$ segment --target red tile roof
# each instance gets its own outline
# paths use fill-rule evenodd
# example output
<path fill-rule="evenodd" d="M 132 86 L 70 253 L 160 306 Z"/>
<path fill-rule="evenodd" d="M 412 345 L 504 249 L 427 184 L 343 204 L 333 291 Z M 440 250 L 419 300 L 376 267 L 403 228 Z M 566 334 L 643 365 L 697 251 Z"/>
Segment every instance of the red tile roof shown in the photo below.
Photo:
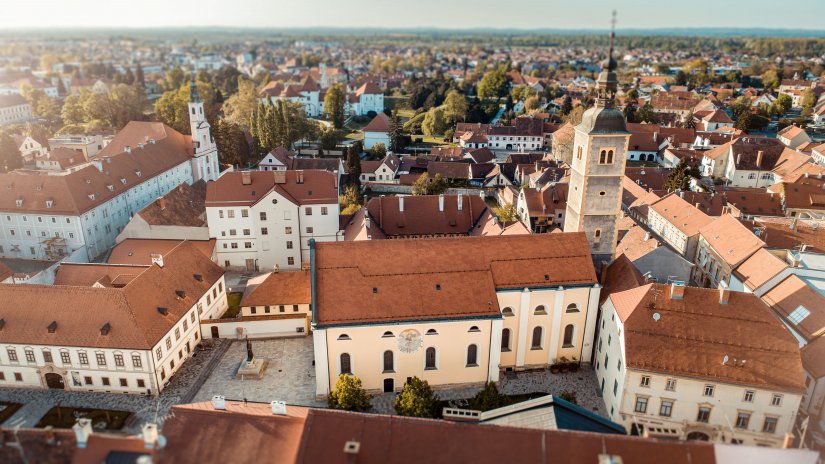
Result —
<path fill-rule="evenodd" d="M 317 170 L 297 170 L 293 171 L 269 171 L 231 172 L 223 174 L 217 181 L 207 183 L 206 202 L 206 207 L 223 206 L 250 206 L 255 204 L 263 198 L 273 189 L 288 200 L 297 205 L 338 203 L 338 189 L 337 178 L 332 172 Z M 243 183 L 243 176 L 249 174 L 251 181 L 248 185 Z"/>

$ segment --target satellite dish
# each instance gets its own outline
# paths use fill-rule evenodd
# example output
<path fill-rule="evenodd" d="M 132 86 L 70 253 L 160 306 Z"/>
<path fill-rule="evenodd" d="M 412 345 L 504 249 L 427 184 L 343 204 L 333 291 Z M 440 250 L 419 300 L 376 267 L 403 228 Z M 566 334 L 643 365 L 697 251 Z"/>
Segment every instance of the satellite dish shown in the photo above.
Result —
<path fill-rule="evenodd" d="M 654 321 L 659 321 L 661 317 L 661 315 L 657 312 L 653 313 L 653 317 L 652 315 Z"/>

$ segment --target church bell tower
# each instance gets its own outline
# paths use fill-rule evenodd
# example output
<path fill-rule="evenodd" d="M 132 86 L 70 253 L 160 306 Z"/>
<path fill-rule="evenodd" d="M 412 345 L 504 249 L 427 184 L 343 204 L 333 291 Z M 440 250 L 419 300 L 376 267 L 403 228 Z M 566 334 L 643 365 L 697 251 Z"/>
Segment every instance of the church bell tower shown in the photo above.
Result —
<path fill-rule="evenodd" d="M 209 181 L 217 179 L 219 173 L 218 156 L 217 148 L 211 134 L 211 127 L 208 122 L 204 110 L 204 105 L 199 96 L 195 80 L 193 79 L 190 84 L 189 112 L 190 126 L 192 139 L 194 146 L 194 158 L 192 164 L 194 182 L 202 179 Z"/>
<path fill-rule="evenodd" d="M 630 136 L 623 113 L 614 106 L 618 85 L 616 70 L 617 64 L 613 56 L 615 32 L 610 32 L 610 53 L 602 65 L 602 71 L 598 78 L 595 106 L 585 111 L 581 123 L 575 127 L 572 166 L 564 228 L 564 232 L 585 232 L 596 268 L 603 262 L 612 260 L 616 248 L 617 236 L 617 222 L 621 214 L 622 180 L 624 176 L 627 150 Z"/>

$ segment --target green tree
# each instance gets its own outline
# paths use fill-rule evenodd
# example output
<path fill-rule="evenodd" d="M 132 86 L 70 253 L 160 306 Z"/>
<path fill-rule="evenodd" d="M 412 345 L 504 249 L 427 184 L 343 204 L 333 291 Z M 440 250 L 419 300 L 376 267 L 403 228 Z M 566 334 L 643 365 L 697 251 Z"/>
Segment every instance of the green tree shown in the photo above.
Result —
<path fill-rule="evenodd" d="M 681 190 L 688 190 L 689 188 L 691 179 L 685 159 L 684 158 L 679 161 L 676 167 L 672 170 L 665 181 L 664 186 L 667 191 L 671 192 L 678 189 Z"/>
<path fill-rule="evenodd" d="M 339 199 L 341 207 L 341 214 L 344 215 L 355 214 L 362 206 L 362 199 L 359 187 L 355 185 L 347 185 L 344 190 L 344 192 Z"/>
<path fill-rule="evenodd" d="M 335 388 L 328 396 L 328 405 L 330 408 L 351 411 L 362 412 L 370 409 L 372 396 L 363 389 L 361 380 L 355 376 L 345 374 L 341 374 L 338 378 Z"/>
<path fill-rule="evenodd" d="M 559 111 L 562 116 L 565 116 L 569 114 L 573 109 L 572 99 L 569 94 L 564 97 L 561 107 Z"/>
<path fill-rule="evenodd" d="M 509 89 L 510 81 L 507 75 L 507 65 L 503 64 L 485 74 L 478 86 L 477 92 L 480 99 L 499 99 L 509 94 Z"/>
<path fill-rule="evenodd" d="M 319 138 L 321 146 L 324 150 L 335 150 L 337 146 L 343 139 L 344 135 L 341 131 L 337 130 L 330 126 L 323 129 L 320 134 Z"/>
<path fill-rule="evenodd" d="M 40 69 L 47 72 L 52 72 L 53 66 L 60 63 L 60 59 L 56 56 L 50 53 L 44 53 L 40 58 Z"/>
<path fill-rule="evenodd" d="M 253 119 L 258 103 L 258 97 L 255 82 L 238 76 L 238 92 L 227 99 L 224 103 L 222 107 L 226 119 L 240 125 L 245 130 L 252 131 Z"/>
<path fill-rule="evenodd" d="M 567 115 L 562 118 L 564 122 L 570 123 L 575 126 L 581 123 L 585 109 L 582 105 L 576 105 Z"/>
<path fill-rule="evenodd" d="M 447 127 L 447 124 L 444 115 L 444 111 L 442 107 L 437 107 L 435 108 L 431 108 L 427 113 L 422 124 L 422 131 L 424 135 L 433 136 L 443 134 Z"/>
<path fill-rule="evenodd" d="M 371 155 L 372 159 L 382 159 L 386 156 L 387 152 L 386 147 L 383 143 L 375 143 L 371 149 Z"/>
<path fill-rule="evenodd" d="M 800 101 L 800 105 L 804 111 L 806 110 L 810 112 L 816 104 L 818 98 L 815 92 L 811 89 L 805 89 L 802 93 Z"/>
<path fill-rule="evenodd" d="M 423 173 L 412 185 L 412 195 L 434 195 L 443 193 L 447 188 L 447 183 L 441 174 L 437 174 L 431 179 L 427 173 Z"/>
<path fill-rule="evenodd" d="M 219 119 L 213 129 L 213 133 L 217 147 L 219 156 L 219 160 L 221 164 L 229 164 L 235 166 L 244 167 L 248 166 L 250 159 L 250 148 L 247 140 L 246 135 L 240 125 L 226 119 Z"/>
<path fill-rule="evenodd" d="M 342 129 L 344 124 L 345 118 L 346 92 L 342 84 L 337 84 L 332 86 L 328 89 L 324 98 L 324 111 L 336 129 Z"/>
<path fill-rule="evenodd" d="M 19 148 L 10 135 L 4 132 L 0 132 L 0 172 L 7 172 L 22 167 L 22 159 Z"/>
<path fill-rule="evenodd" d="M 649 102 L 640 108 L 636 113 L 636 121 L 641 122 L 655 123 L 656 120 L 655 115 L 653 108 Z"/>
<path fill-rule="evenodd" d="M 389 119 L 388 127 L 389 129 L 388 133 L 390 141 L 390 148 L 393 153 L 398 153 L 404 148 L 405 140 L 404 127 L 400 120 L 397 110 L 393 109 Z"/>
<path fill-rule="evenodd" d="M 764 72 L 761 76 L 761 80 L 764 88 L 767 90 L 772 90 L 778 87 L 781 81 L 781 79 L 779 75 L 775 69 L 769 69 Z"/>
<path fill-rule="evenodd" d="M 774 103 L 776 113 L 781 115 L 787 113 L 791 109 L 792 105 L 792 98 L 787 94 L 780 94 L 777 98 Z"/>
<path fill-rule="evenodd" d="M 741 96 L 730 103 L 729 108 L 733 114 L 734 118 L 740 118 L 745 112 L 749 113 L 752 107 L 750 99 L 746 96 Z"/>
<path fill-rule="evenodd" d="M 536 95 L 532 95 L 525 100 L 524 105 L 525 111 L 531 112 L 539 109 L 540 105 L 540 98 Z"/>
<path fill-rule="evenodd" d="M 697 126 L 696 125 L 695 117 L 692 111 L 685 115 L 685 116 L 682 122 L 682 126 L 685 128 L 693 129 Z"/>
<path fill-rule="evenodd" d="M 504 395 L 500 394 L 495 382 L 487 382 L 482 390 L 477 393 L 469 402 L 470 409 L 485 411 L 496 409 L 505 405 L 506 399 Z"/>
<path fill-rule="evenodd" d="M 430 418 L 434 418 L 437 416 L 438 398 L 432 390 L 427 381 L 414 376 L 406 382 L 400 395 L 395 398 L 395 409 L 396 413 L 402 416 Z"/>
<path fill-rule="evenodd" d="M 751 126 L 752 113 L 749 110 L 740 114 L 737 118 L 734 124 L 734 128 L 747 132 Z"/>
<path fill-rule="evenodd" d="M 627 122 L 631 123 L 636 122 L 636 108 L 635 101 L 628 99 L 623 109 L 623 113 Z"/>
<path fill-rule="evenodd" d="M 179 89 L 187 82 L 187 78 L 185 73 L 181 68 L 176 66 L 170 70 L 165 74 L 162 86 L 165 91 L 171 91 Z"/>
<path fill-rule="evenodd" d="M 168 125 L 174 129 L 184 134 L 190 134 L 188 103 L 190 98 L 190 85 L 188 82 L 174 90 L 166 91 L 155 103 L 155 115 L 158 120 Z M 215 95 L 215 89 L 211 84 L 201 81 L 197 81 L 196 85 L 199 96 L 204 105 L 207 120 L 211 122 L 215 120 L 214 110 L 212 109 Z"/>
<path fill-rule="evenodd" d="M 360 188 L 361 163 L 359 149 L 357 145 L 353 144 L 348 148 L 346 160 L 346 166 L 348 174 L 347 177 L 347 184 L 356 188 Z"/>
<path fill-rule="evenodd" d="M 444 103 L 444 114 L 450 121 L 454 123 L 464 119 L 466 116 L 469 108 L 466 97 L 461 92 L 453 90 L 448 93 Z"/>

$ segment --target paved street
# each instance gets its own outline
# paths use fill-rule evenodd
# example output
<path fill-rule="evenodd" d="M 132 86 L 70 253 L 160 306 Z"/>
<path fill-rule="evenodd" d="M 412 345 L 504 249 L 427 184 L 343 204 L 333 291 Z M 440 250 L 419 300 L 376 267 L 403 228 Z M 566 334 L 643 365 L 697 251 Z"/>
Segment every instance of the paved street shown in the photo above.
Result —
<path fill-rule="evenodd" d="M 13 389 L 0 389 L 0 400 L 20 403 L 24 406 L 4 423 L 3 427 L 33 427 L 48 410 L 55 406 L 77 407 L 131 411 L 137 415 L 129 419 L 122 432 L 138 433 L 142 424 L 148 421 L 162 423 L 172 405 L 188 401 L 213 357 L 220 355 L 222 345 L 230 343 L 226 340 L 204 340 L 203 346 L 209 349 L 202 351 L 196 351 L 194 356 L 189 359 L 158 398 L 138 395 L 103 393 L 74 392 L 57 390 Z"/>
<path fill-rule="evenodd" d="M 285 401 L 289 404 L 312 406 L 325 406 L 324 402 L 315 401 L 315 371 L 312 365 L 313 355 L 312 337 L 295 338 L 258 340 L 252 341 L 254 356 L 269 361 L 263 379 L 259 380 L 255 379 L 237 380 L 235 375 L 240 364 L 246 357 L 246 347 L 244 341 L 234 341 L 226 354 L 195 396 L 194 402 L 208 401 L 215 395 L 222 395 L 229 399 L 268 402 L 275 400 Z"/>

